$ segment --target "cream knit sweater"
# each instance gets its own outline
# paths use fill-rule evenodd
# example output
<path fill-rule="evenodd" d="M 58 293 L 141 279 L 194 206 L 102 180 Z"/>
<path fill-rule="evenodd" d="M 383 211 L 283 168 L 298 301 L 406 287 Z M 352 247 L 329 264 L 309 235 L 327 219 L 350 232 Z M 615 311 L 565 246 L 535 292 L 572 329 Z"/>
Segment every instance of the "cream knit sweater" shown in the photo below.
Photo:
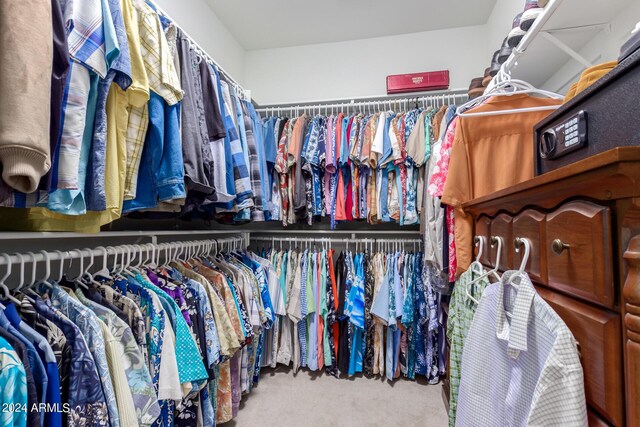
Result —
<path fill-rule="evenodd" d="M 17 190 L 28 193 L 35 191 L 40 179 L 51 167 L 49 134 L 50 116 L 50 90 L 52 66 L 52 51 L 53 47 L 51 0 L 1 0 L 0 5 L 0 164 L 2 168 L 2 179 L 10 186 Z"/>

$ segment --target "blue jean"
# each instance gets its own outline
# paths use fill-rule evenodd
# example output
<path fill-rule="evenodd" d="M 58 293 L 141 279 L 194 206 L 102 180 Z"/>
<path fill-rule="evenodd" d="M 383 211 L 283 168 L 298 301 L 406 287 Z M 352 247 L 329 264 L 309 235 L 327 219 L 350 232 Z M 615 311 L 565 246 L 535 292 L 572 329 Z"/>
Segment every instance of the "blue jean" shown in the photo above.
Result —
<path fill-rule="evenodd" d="M 141 158 L 141 162 L 138 174 L 138 185 L 135 199 L 124 202 L 123 212 L 127 213 L 136 210 L 154 208 L 158 205 L 158 201 L 186 198 L 184 179 L 184 167 L 182 153 L 182 144 L 179 127 L 180 113 L 180 104 L 169 106 L 163 98 L 151 91 L 149 103 L 149 126 Z"/>

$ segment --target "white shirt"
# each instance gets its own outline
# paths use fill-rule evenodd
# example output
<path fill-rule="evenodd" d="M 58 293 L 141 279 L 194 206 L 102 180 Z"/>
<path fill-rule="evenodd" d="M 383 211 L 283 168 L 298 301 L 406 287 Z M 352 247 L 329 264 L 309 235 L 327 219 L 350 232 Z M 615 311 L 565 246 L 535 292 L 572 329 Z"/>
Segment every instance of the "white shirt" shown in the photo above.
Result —
<path fill-rule="evenodd" d="M 504 274 L 502 281 L 488 286 L 481 299 L 463 348 L 456 426 L 587 426 L 587 418 L 582 367 L 579 360 L 575 339 L 564 322 L 536 292 L 526 273 L 515 279 L 517 291 L 510 285 L 503 285 L 515 272 L 511 271 Z M 513 306 L 513 316 L 509 320 L 505 314 L 505 301 L 508 310 Z"/>
<path fill-rule="evenodd" d="M 382 112 L 379 117 L 377 123 L 376 133 L 370 150 L 379 154 L 380 156 L 383 152 L 383 146 L 384 130 L 387 114 L 386 112 Z"/>
<path fill-rule="evenodd" d="M 184 390 L 180 382 L 176 354 L 176 339 L 168 315 L 164 312 L 165 330 L 161 354 L 161 359 L 159 375 L 158 400 L 173 400 L 177 402 L 182 402 L 183 395 L 187 395 L 191 390 L 187 388 L 188 384 L 185 384 Z M 163 309 L 159 299 L 154 293 L 150 292 L 153 302 L 155 309 Z"/>

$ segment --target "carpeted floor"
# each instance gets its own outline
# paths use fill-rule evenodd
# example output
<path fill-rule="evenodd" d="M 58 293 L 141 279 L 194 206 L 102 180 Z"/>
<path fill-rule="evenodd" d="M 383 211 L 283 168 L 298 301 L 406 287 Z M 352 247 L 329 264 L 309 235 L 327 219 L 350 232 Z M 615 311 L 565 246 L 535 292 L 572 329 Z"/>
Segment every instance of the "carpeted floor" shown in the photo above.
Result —
<path fill-rule="evenodd" d="M 400 379 L 391 384 L 384 380 L 357 376 L 351 379 L 339 379 L 323 374 L 319 375 L 303 371 L 294 376 L 291 370 L 280 367 L 275 369 L 263 368 L 261 377 L 258 387 L 254 388 L 249 396 L 243 396 L 238 417 L 223 426 L 255 427 L 340 426 L 358 427 L 363 426 L 425 426 L 434 427 L 447 426 L 448 419 L 441 395 L 442 385 L 428 385 L 425 380 L 411 381 Z"/>

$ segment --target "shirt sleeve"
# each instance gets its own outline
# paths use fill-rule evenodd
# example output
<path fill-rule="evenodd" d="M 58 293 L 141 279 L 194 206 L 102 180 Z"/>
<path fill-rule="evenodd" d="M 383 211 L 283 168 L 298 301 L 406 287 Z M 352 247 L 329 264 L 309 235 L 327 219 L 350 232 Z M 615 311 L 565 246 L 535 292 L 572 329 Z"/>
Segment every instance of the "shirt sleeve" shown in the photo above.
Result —
<path fill-rule="evenodd" d="M 11 404 L 20 408 L 13 411 L 3 411 L 0 415 L 0 423 L 4 426 L 19 426 L 26 425 L 27 421 L 26 413 L 31 408 L 27 408 L 27 393 L 26 374 L 24 368 L 19 362 L 18 356 L 12 353 L 13 362 L 9 365 L 2 364 L 2 369 L 0 369 L 0 383 L 2 386 L 2 390 L 0 394 L 0 402 L 6 404 Z"/>
<path fill-rule="evenodd" d="M 454 136 L 454 140 L 449 163 L 448 173 L 444 187 L 442 198 L 442 202 L 455 208 L 459 207 L 464 203 L 473 198 L 470 182 L 469 165 L 469 161 L 465 144 L 462 123 L 458 123 Z"/>
<path fill-rule="evenodd" d="M 570 369 L 565 366 L 552 366 L 545 368 L 542 374 L 543 377 L 537 387 L 528 420 L 527 425 L 543 426 L 556 425 L 581 427 L 588 425 L 583 380 L 583 371 L 579 367 Z"/>
<path fill-rule="evenodd" d="M 472 257 L 472 253 L 471 249 L 473 246 L 472 240 L 473 228 L 473 219 L 470 215 L 466 213 L 460 208 L 454 208 L 455 221 L 454 225 L 457 263 L 456 276 L 458 276 L 468 269 L 470 265 Z"/>

